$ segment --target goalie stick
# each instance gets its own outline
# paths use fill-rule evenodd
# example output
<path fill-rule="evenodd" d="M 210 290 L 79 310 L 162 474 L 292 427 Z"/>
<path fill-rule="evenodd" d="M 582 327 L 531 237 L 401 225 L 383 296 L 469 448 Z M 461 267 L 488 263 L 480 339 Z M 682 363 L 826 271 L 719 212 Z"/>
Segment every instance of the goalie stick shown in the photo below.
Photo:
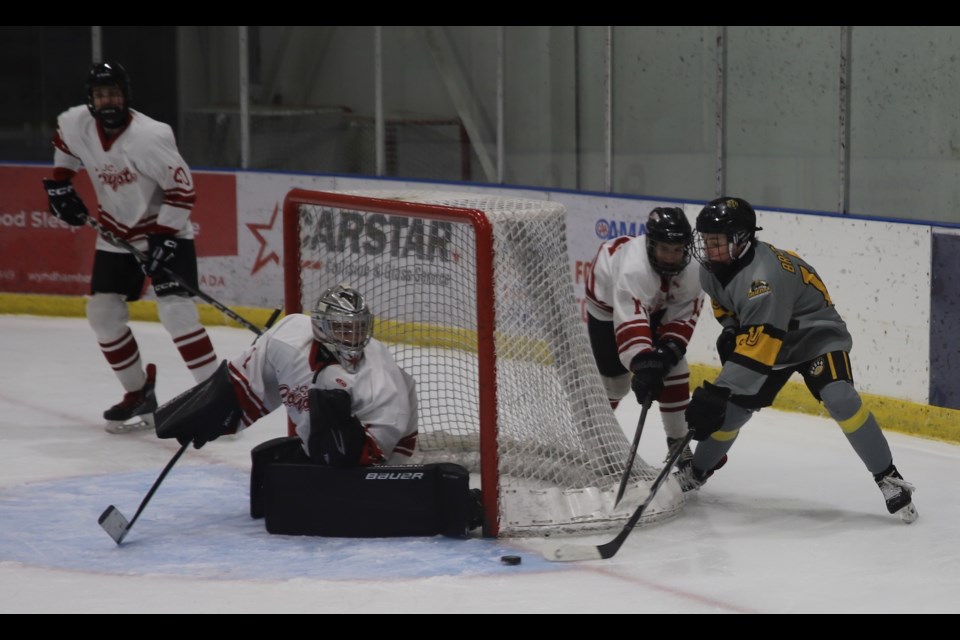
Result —
<path fill-rule="evenodd" d="M 113 505 L 108 506 L 98 518 L 98 524 L 109 534 L 116 544 L 120 545 L 166 476 L 185 451 L 190 442 L 188 439 L 178 450 L 166 465 L 141 502 L 133 518 L 129 520 Z M 274 325 L 282 310 L 282 305 L 274 309 L 263 330 L 251 325 L 259 337 L 265 331 Z"/>
<path fill-rule="evenodd" d="M 618 505 L 625 491 L 630 476 L 637 452 L 639 442 L 643 429 L 647 415 L 653 400 L 652 394 L 648 394 L 643 402 L 642 409 L 635 432 L 628 458 L 625 465 L 625 469 L 619 485 L 614 504 L 614 508 Z"/>
<path fill-rule="evenodd" d="M 694 433 L 691 429 L 682 440 L 676 444 L 664 466 L 650 488 L 650 493 L 641 505 L 636 509 L 620 532 L 613 540 L 597 546 L 578 544 L 561 545 L 543 556 L 549 561 L 574 561 L 600 559 L 609 559 L 616 554 L 656 495 L 660 487 L 669 475 L 684 449 L 692 439 Z"/>
<path fill-rule="evenodd" d="M 191 294 L 202 299 L 221 312 L 244 327 L 259 335 L 262 331 L 256 326 L 209 295 L 200 290 L 189 285 L 176 273 L 161 265 L 161 270 L 170 278 Z M 139 262 L 146 264 L 150 258 L 142 251 L 104 227 L 100 222 L 88 215 L 86 219 L 87 224 L 92 227 L 110 243 L 126 250 L 135 256 Z"/>

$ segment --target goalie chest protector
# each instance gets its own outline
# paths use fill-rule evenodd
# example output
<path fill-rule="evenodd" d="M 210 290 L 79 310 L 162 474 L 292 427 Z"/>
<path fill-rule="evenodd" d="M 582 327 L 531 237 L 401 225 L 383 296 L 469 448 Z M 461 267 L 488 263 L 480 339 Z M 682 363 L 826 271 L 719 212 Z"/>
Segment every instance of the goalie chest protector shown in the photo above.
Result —
<path fill-rule="evenodd" d="M 422 465 L 337 468 L 313 464 L 293 464 L 277 463 L 265 467 L 263 502 L 266 529 L 270 534 L 358 537 L 431 536 L 439 534 L 454 537 L 464 536 L 474 524 L 475 513 L 471 506 L 468 471 L 460 465 L 448 463 Z"/>

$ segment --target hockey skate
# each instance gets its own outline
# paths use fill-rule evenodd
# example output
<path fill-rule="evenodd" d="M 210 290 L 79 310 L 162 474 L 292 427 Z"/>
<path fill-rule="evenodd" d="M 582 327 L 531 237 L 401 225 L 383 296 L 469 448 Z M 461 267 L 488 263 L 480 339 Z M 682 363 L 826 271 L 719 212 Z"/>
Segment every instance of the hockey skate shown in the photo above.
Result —
<path fill-rule="evenodd" d="M 916 490 L 913 485 L 905 481 L 892 463 L 886 470 L 873 476 L 882 492 L 889 513 L 898 515 L 904 523 L 909 524 L 915 521 L 919 514 L 912 502 L 911 494 Z"/>
<path fill-rule="evenodd" d="M 688 443 L 684 448 L 683 452 L 677 461 L 678 468 L 680 468 L 691 461 L 693 457 L 693 453 Z M 663 462 L 665 463 L 669 460 L 671 452 L 676 444 L 683 440 L 683 438 L 673 438 L 669 436 L 666 438 L 668 450 Z"/>
<path fill-rule="evenodd" d="M 140 390 L 126 393 L 122 401 L 104 412 L 103 416 L 106 421 L 105 430 L 112 434 L 121 434 L 146 430 L 154 428 L 154 413 L 158 407 L 155 392 L 156 366 L 149 363 L 146 367 L 146 382 Z"/>
<path fill-rule="evenodd" d="M 712 476 L 715 471 L 723 467 L 727 461 L 727 456 L 725 453 L 719 461 L 711 470 L 704 472 L 697 469 L 693 466 L 692 455 L 685 461 L 679 463 L 675 474 L 680 485 L 683 493 L 698 489 Z"/>

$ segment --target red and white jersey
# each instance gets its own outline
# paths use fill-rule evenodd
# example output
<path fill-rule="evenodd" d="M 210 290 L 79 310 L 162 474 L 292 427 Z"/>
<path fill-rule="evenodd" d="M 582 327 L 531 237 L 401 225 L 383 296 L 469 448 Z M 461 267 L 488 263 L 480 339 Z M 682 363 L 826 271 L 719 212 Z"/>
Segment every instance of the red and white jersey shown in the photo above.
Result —
<path fill-rule="evenodd" d="M 69 179 L 83 166 L 87 171 L 95 188 L 99 205 L 98 217 L 107 229 L 143 250 L 147 233 L 173 233 L 179 238 L 191 239 L 194 235 L 189 216 L 195 200 L 195 191 L 190 169 L 179 153 L 171 127 L 131 109 L 129 122 L 117 136 L 108 142 L 101 126 L 84 104 L 63 112 L 57 119 L 58 128 L 54 138 L 54 179 Z M 110 244 L 100 237 L 96 249 L 117 252 L 126 251 Z"/>
<path fill-rule="evenodd" d="M 613 322 L 620 362 L 628 369 L 633 358 L 638 354 L 652 349 L 658 340 L 669 339 L 686 346 L 691 338 L 703 304 L 704 295 L 700 285 L 698 270 L 688 266 L 677 276 L 668 277 L 659 275 L 650 264 L 646 246 L 646 236 L 621 236 L 605 242 L 600 246 L 586 281 L 587 310 L 595 319 Z M 651 319 L 660 314 L 658 336 L 652 336 Z"/>
<path fill-rule="evenodd" d="M 364 351 L 364 357 L 356 373 L 348 373 L 320 343 L 314 340 L 311 318 L 303 314 L 291 314 L 262 335 L 241 354 L 229 363 L 229 371 L 244 414 L 242 420 L 244 428 L 281 406 L 285 406 L 289 420 L 306 449 L 310 433 L 308 393 L 311 388 L 347 390 L 351 396 L 351 410 L 366 430 L 368 442 L 362 463 L 398 462 L 397 456 L 411 456 L 415 446 L 417 431 L 417 405 L 414 379 L 398 366 L 386 346 L 372 338 Z"/>

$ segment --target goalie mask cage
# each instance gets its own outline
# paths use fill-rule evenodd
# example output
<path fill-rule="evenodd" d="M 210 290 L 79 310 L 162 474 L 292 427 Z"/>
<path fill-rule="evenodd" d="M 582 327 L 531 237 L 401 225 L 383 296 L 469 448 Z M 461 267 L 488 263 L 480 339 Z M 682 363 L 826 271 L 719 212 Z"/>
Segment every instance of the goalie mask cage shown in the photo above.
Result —
<path fill-rule="evenodd" d="M 322 290 L 343 282 L 363 293 L 375 317 L 374 337 L 388 345 L 400 366 L 417 380 L 419 432 L 414 463 L 453 461 L 479 475 L 486 518 L 484 536 L 517 536 L 580 533 L 622 525 L 645 496 L 657 471 L 637 457 L 628 491 L 616 509 L 612 505 L 631 445 L 609 405 L 576 303 L 568 263 L 564 206 L 553 202 L 475 194 L 413 191 L 321 192 L 296 189 L 287 194 L 284 205 L 285 311 L 309 313 Z M 663 486 L 639 524 L 646 524 L 676 515 L 684 501 L 678 485 L 675 481 Z"/>

